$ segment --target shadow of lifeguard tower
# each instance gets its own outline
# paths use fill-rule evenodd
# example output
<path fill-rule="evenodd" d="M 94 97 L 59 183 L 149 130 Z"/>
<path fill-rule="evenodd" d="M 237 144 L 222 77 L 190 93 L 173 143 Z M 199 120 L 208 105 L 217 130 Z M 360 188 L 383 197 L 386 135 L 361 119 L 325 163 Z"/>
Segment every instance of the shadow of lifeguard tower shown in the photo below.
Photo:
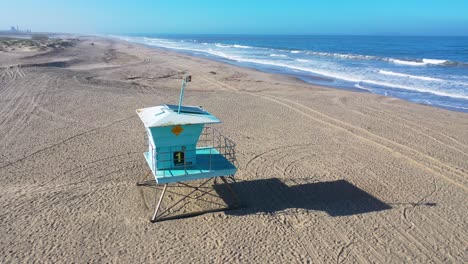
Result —
<path fill-rule="evenodd" d="M 188 76 L 183 79 L 179 105 L 173 105 L 169 104 L 140 109 L 136 110 L 145 127 L 148 140 L 148 150 L 143 154 L 151 171 L 146 176 L 152 175 L 154 179 L 138 183 L 139 186 L 163 186 L 159 199 L 155 206 L 155 210 L 151 222 L 170 219 L 197 215 L 209 212 L 225 210 L 235 208 L 240 203 L 236 202 L 236 206 L 231 206 L 205 211 L 194 212 L 175 217 L 169 216 L 171 209 L 178 205 L 196 193 L 202 193 L 195 199 L 199 199 L 204 195 L 213 195 L 204 188 L 211 180 L 216 185 L 218 177 L 228 187 L 233 197 L 238 201 L 230 183 L 234 182 L 234 176 L 237 170 L 236 166 L 235 145 L 233 141 L 223 136 L 216 130 L 205 125 L 221 123 L 219 119 L 201 107 L 197 106 L 182 106 L 183 93 L 186 85 L 192 78 Z M 163 212 L 159 212 L 168 187 L 181 187 L 192 188 L 191 192 L 185 194 L 182 198 L 166 208 Z M 200 185 L 189 185 L 187 181 L 204 180 Z"/>

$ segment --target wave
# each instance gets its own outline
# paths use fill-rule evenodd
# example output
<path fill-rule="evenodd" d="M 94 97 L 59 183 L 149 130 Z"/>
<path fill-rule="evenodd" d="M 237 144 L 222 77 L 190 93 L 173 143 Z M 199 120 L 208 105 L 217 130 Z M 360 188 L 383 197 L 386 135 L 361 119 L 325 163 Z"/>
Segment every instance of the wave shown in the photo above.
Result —
<path fill-rule="evenodd" d="M 223 57 L 223 58 L 231 60 L 236 61 L 238 60 L 236 56 L 232 56 L 220 51 L 216 51 L 212 49 L 208 49 L 207 51 L 205 50 L 197 50 L 195 51 L 206 52 L 208 53 L 219 57 Z"/>
<path fill-rule="evenodd" d="M 303 62 L 310 62 L 310 60 L 302 59 L 297 59 L 294 61 Z"/>
<path fill-rule="evenodd" d="M 429 65 L 448 66 L 468 66 L 468 63 L 448 60 L 436 59 L 425 59 L 427 58 L 420 59 L 416 59 L 412 60 L 391 58 L 375 56 L 370 55 L 350 54 L 333 53 L 309 51 L 306 54 L 318 56 L 332 57 L 336 58 L 356 60 L 372 60 L 392 62 L 392 63 L 409 66 L 425 66 Z"/>
<path fill-rule="evenodd" d="M 410 66 L 426 66 L 430 65 L 445 66 L 468 66 L 468 63 L 448 60 L 432 59 L 426 59 L 424 58 L 420 60 L 406 60 L 390 58 L 386 60 L 388 61 L 397 64 L 405 65 Z"/>
<path fill-rule="evenodd" d="M 232 48 L 249 49 L 254 48 L 254 47 L 242 45 L 235 44 L 233 45 L 227 44 L 215 43 L 215 46 L 223 48 Z"/>
<path fill-rule="evenodd" d="M 428 65 L 451 66 L 468 66 L 468 63 L 441 59 L 426 59 L 428 58 L 410 60 L 408 59 L 398 59 L 394 58 L 382 57 L 370 55 L 354 54 L 350 53 L 346 54 L 340 53 L 320 52 L 316 51 L 307 51 L 303 52 L 303 51 L 294 50 L 290 53 L 303 53 L 314 56 L 331 57 L 343 59 L 360 60 L 372 60 L 392 62 L 392 63 L 410 66 L 424 66 Z"/>
<path fill-rule="evenodd" d="M 358 83 L 353 86 L 359 89 L 364 90 L 371 92 L 370 89 L 367 88 L 362 86 L 360 83 Z"/>
<path fill-rule="evenodd" d="M 242 45 L 234 44 L 233 47 L 238 48 L 247 49 L 254 48 L 254 47 Z"/>
<path fill-rule="evenodd" d="M 238 58 L 234 56 L 231 56 L 223 52 L 214 50 L 210 48 L 203 48 L 205 47 L 200 48 L 186 47 L 187 46 L 182 47 L 172 45 L 174 44 L 175 43 L 170 43 L 171 45 L 162 45 L 153 41 L 154 42 L 147 43 L 149 42 L 145 42 L 147 45 L 161 47 L 165 48 L 170 49 L 185 51 L 203 53 L 207 53 L 215 56 L 234 61 L 238 61 Z"/>
<path fill-rule="evenodd" d="M 368 55 L 350 54 L 332 53 L 324 52 L 308 51 L 310 52 L 306 52 L 306 54 L 318 56 L 332 57 L 345 59 L 364 60 L 381 60 L 386 59 L 375 56 Z"/>
<path fill-rule="evenodd" d="M 451 61 L 447 60 L 431 59 L 422 59 L 423 64 L 424 63 L 437 65 L 449 63 Z"/>
<path fill-rule="evenodd" d="M 228 48 L 232 46 L 229 45 L 225 45 L 218 43 L 216 43 L 215 46 L 223 48 Z"/>
<path fill-rule="evenodd" d="M 406 74 L 389 71 L 383 70 L 379 70 L 378 73 L 385 75 L 402 77 L 414 79 L 424 80 L 427 81 L 432 81 L 443 82 L 444 80 L 436 78 L 429 77 L 423 76 L 419 76 Z"/>
<path fill-rule="evenodd" d="M 271 54 L 268 56 L 275 57 L 281 57 L 286 58 L 287 56 L 288 55 L 280 54 Z"/>
<path fill-rule="evenodd" d="M 388 61 L 396 64 L 412 66 L 424 66 L 428 64 L 421 61 L 411 61 L 395 59 L 388 59 Z"/>
<path fill-rule="evenodd" d="M 259 64 L 279 67 L 286 68 L 299 71 L 312 73 L 324 76 L 330 77 L 347 81 L 352 82 L 358 82 L 361 80 L 346 74 L 341 74 L 337 72 L 332 72 L 325 70 L 318 69 L 306 67 L 303 67 L 275 61 L 258 59 L 253 59 L 242 57 L 235 57 L 234 59 L 239 62 L 245 62 Z"/>

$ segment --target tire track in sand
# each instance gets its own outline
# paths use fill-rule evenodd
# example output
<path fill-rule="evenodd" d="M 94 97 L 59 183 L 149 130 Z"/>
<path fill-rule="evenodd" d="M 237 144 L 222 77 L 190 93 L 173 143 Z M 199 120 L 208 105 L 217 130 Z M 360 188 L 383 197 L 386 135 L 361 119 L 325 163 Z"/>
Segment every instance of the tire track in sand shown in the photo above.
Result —
<path fill-rule="evenodd" d="M 26 75 L 23 70 L 22 72 L 21 66 L 16 65 L 18 66 L 6 66 L 0 76 L 0 95 L 5 91 L 12 85 L 14 84 L 16 80 L 18 75 L 22 78 L 26 77 Z"/>
<path fill-rule="evenodd" d="M 61 141 L 51 145 L 45 147 L 35 151 L 23 157 L 16 160 L 0 166 L 0 169 L 3 169 L 21 162 L 35 155 L 40 153 L 58 146 L 76 138 L 96 131 L 102 129 L 110 127 L 118 123 L 126 121 L 130 119 L 135 118 L 135 115 L 131 115 L 131 116 L 121 119 L 114 121 L 109 124 L 91 129 L 74 135 Z"/>
<path fill-rule="evenodd" d="M 467 149 L 468 145 L 450 136 L 434 130 L 430 128 L 420 124 L 418 124 L 402 116 L 392 115 L 394 114 L 388 113 L 388 112 L 381 109 L 377 109 L 372 107 L 368 107 L 371 111 L 378 112 L 379 112 L 390 117 L 390 118 L 394 118 L 396 120 L 400 120 L 400 122 L 405 122 L 415 127 L 418 127 L 423 130 L 429 131 L 435 134 L 436 134 L 442 138 L 445 138 L 457 144 L 465 147 Z M 412 113 L 410 113 L 405 111 L 401 111 L 409 115 Z"/>
<path fill-rule="evenodd" d="M 371 133 L 359 127 L 351 125 L 340 120 L 335 119 L 296 102 L 286 99 L 268 95 L 266 96 L 258 95 L 258 96 L 289 108 L 292 110 L 321 123 L 331 126 L 350 134 L 389 152 L 395 156 L 405 160 L 414 165 L 424 170 L 434 174 L 452 184 L 457 186 L 467 192 L 468 188 L 465 183 L 466 175 L 458 169 L 448 166 L 437 160 L 414 149 L 393 141 Z M 459 182 L 443 174 L 444 170 L 463 182 Z M 398 151 L 391 147 L 395 147 L 404 151 Z M 306 111 L 298 109 L 298 107 L 306 109 Z M 288 103 L 299 106 L 295 107 L 288 104 Z"/>
<path fill-rule="evenodd" d="M 468 158 L 468 154 L 463 150 L 459 149 L 456 147 L 444 142 L 441 140 L 436 138 L 428 133 L 423 131 L 423 130 L 427 130 L 432 132 L 438 135 L 450 140 L 458 145 L 465 146 L 466 148 L 466 145 L 449 136 L 443 136 L 443 134 L 425 127 L 418 125 L 413 122 L 398 117 L 394 115 L 392 115 L 380 110 L 372 108 L 372 111 L 366 111 L 364 110 L 366 114 L 375 118 L 382 120 L 389 121 L 393 121 L 389 123 L 397 122 L 406 128 L 432 140 L 463 155 Z M 389 116 L 387 119 L 374 113 L 378 112 L 381 114 Z M 421 128 L 422 130 L 416 129 L 415 127 Z M 411 124 L 412 125 L 408 125 L 408 123 Z"/>
<path fill-rule="evenodd" d="M 33 113 L 36 108 L 34 101 L 43 97 L 40 91 L 45 83 L 46 78 L 44 76 L 34 79 L 26 78 L 20 81 L 15 81 L 8 89 L 11 91 L 6 95 L 11 98 L 0 110 L 0 128 L 5 131 L 0 139 L 0 143 L 7 145 L 18 134 L 25 128 L 28 126 L 28 123 L 33 116 Z"/>

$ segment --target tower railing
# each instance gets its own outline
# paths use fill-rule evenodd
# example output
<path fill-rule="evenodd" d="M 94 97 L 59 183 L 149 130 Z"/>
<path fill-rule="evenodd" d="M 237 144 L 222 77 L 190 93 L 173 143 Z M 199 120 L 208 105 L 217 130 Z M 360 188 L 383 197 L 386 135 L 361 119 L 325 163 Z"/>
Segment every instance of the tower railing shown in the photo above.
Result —
<path fill-rule="evenodd" d="M 211 170 L 215 164 L 216 159 L 212 159 L 214 155 L 221 155 L 232 164 L 237 167 L 237 161 L 234 141 L 223 135 L 221 132 L 214 128 L 209 126 L 205 126 L 200 136 L 195 149 L 180 149 L 184 153 L 184 157 L 187 152 L 196 152 L 196 150 L 205 148 L 209 150 L 209 164 L 208 168 L 203 169 Z M 152 170 L 156 173 L 161 172 L 163 177 L 170 176 L 171 170 L 184 170 L 186 175 L 188 174 L 187 170 L 197 165 L 195 164 L 188 164 L 184 159 L 184 163 L 179 166 L 174 166 L 170 169 L 162 169 L 158 168 L 158 164 L 165 164 L 169 163 L 172 164 L 173 160 L 173 152 L 157 152 L 157 146 L 153 146 L 151 142 L 148 140 L 149 147 L 149 151 L 152 161 Z M 157 159 L 158 156 L 169 157 L 169 159 Z"/>

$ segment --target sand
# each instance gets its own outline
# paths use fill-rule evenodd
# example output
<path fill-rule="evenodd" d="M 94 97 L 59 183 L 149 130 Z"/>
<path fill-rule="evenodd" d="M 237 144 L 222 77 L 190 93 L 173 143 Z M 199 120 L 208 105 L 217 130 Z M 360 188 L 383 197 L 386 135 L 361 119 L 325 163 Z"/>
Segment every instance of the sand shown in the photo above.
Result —
<path fill-rule="evenodd" d="M 309 85 L 290 77 L 270 74 L 213 61 L 127 43 L 91 37 L 82 37 L 75 45 L 46 51 L 0 52 L 0 236 L 0 263 L 50 262 L 185 263 L 209 262 L 366 263 L 462 263 L 468 261 L 468 115 L 381 96 Z M 152 194 L 134 185 L 149 170 L 142 154 L 146 148 L 144 127 L 134 111 L 138 108 L 177 102 L 183 73 L 193 75 L 184 100 L 186 104 L 201 105 L 224 121 L 218 128 L 236 142 L 239 167 L 235 188 L 244 206 L 239 210 L 206 214 L 191 218 L 154 223 L 148 222 L 153 210 L 147 198 Z M 195 203 L 186 208 L 204 209 Z"/>

